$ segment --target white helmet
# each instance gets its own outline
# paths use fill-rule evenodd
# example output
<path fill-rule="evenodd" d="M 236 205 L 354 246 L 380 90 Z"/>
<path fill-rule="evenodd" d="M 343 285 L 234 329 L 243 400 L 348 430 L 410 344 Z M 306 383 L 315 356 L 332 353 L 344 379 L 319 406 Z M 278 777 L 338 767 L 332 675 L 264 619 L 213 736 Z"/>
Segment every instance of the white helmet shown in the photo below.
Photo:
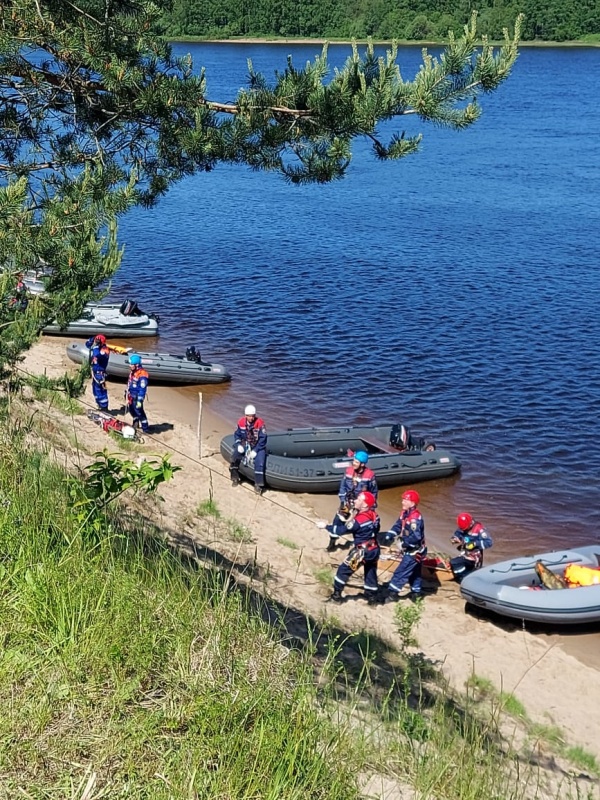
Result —
<path fill-rule="evenodd" d="M 245 407 L 244 414 L 249 416 L 256 415 L 256 409 L 254 405 L 250 404 Z"/>

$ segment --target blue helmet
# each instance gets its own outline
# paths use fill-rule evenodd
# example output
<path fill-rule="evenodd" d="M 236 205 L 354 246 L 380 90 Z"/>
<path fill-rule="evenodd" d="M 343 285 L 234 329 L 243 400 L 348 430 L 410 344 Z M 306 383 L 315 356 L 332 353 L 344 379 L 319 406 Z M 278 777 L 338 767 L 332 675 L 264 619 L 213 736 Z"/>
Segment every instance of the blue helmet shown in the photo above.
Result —
<path fill-rule="evenodd" d="M 142 361 L 141 357 L 137 354 L 134 354 L 130 355 L 128 360 L 130 365 L 134 365 L 138 366 L 141 365 Z"/>
<path fill-rule="evenodd" d="M 365 464 L 367 464 L 368 460 L 368 456 L 367 452 L 361 450 L 354 453 L 353 459 L 357 461 L 364 465 Z"/>

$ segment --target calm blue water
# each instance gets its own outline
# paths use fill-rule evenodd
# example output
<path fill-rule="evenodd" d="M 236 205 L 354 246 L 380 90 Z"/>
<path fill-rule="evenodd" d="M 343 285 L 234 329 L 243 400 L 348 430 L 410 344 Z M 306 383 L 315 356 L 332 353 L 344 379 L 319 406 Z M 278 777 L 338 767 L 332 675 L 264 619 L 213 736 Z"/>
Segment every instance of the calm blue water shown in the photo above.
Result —
<path fill-rule="evenodd" d="M 134 296 L 142 307 L 162 315 L 161 348 L 181 351 L 186 344 L 197 343 L 204 355 L 225 363 L 234 376 L 233 384 L 210 393 L 210 402 L 233 422 L 246 402 L 255 402 L 271 427 L 362 421 L 401 421 L 456 452 L 464 462 L 461 477 L 420 486 L 425 499 L 448 515 L 450 533 L 456 511 L 469 510 L 489 525 L 498 544 L 493 553 L 525 552 L 563 544 L 600 541 L 599 487 L 600 327 L 598 310 L 600 207 L 600 106 L 597 101 L 600 49 L 550 49 L 524 49 L 509 83 L 483 101 L 484 115 L 472 130 L 457 134 L 401 120 L 393 129 L 425 132 L 421 154 L 394 164 L 380 164 L 360 142 L 346 180 L 328 187 L 290 187 L 278 176 L 225 167 L 178 184 L 153 212 L 134 211 L 120 225 L 127 253 L 114 283 L 113 296 Z M 299 65 L 319 52 L 317 45 L 177 45 L 207 69 L 209 99 L 232 100 L 245 79 L 247 57 L 270 76 L 290 51 Z M 404 77 L 412 77 L 419 65 L 419 48 L 405 48 L 399 57 Z M 350 48 L 335 45 L 330 51 L 330 62 L 341 65 Z"/>

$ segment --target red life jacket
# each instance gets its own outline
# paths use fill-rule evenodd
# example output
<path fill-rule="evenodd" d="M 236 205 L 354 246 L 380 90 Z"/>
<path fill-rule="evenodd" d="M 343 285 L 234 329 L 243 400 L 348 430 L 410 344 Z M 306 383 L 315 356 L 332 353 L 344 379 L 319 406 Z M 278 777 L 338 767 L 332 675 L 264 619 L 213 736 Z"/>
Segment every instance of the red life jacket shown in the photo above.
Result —
<path fill-rule="evenodd" d="M 370 468 L 366 467 L 360 471 L 355 471 L 354 467 L 350 466 L 345 470 L 345 477 L 349 478 L 358 483 L 362 481 L 368 481 L 372 480 L 375 476 L 374 472 Z"/>
<path fill-rule="evenodd" d="M 248 425 L 246 417 L 244 416 L 239 419 L 237 425 L 239 430 L 245 431 L 247 444 L 253 449 L 258 441 L 259 435 L 261 431 L 265 426 L 264 421 L 260 418 L 257 417 L 251 425 Z"/>

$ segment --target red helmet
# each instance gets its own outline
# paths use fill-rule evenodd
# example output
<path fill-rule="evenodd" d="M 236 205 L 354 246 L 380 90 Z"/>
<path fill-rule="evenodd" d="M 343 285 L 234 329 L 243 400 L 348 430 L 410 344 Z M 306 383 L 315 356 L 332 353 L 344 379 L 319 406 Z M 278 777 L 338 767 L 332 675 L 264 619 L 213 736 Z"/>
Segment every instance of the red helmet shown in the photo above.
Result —
<path fill-rule="evenodd" d="M 100 334 L 95 337 L 95 342 L 105 346 L 106 343 L 106 338 L 104 335 Z"/>
<path fill-rule="evenodd" d="M 358 495 L 357 500 L 363 500 L 367 505 L 371 509 L 375 507 L 376 503 L 376 498 L 372 493 L 368 491 L 364 491 Z"/>
<path fill-rule="evenodd" d="M 469 530 L 472 526 L 474 522 L 473 517 L 469 514 L 464 512 L 457 515 L 457 525 L 460 530 L 465 531 Z"/>
<path fill-rule="evenodd" d="M 408 490 L 403 493 L 402 498 L 403 500 L 407 500 L 417 505 L 420 501 L 420 497 L 417 491 L 413 490 Z"/>

